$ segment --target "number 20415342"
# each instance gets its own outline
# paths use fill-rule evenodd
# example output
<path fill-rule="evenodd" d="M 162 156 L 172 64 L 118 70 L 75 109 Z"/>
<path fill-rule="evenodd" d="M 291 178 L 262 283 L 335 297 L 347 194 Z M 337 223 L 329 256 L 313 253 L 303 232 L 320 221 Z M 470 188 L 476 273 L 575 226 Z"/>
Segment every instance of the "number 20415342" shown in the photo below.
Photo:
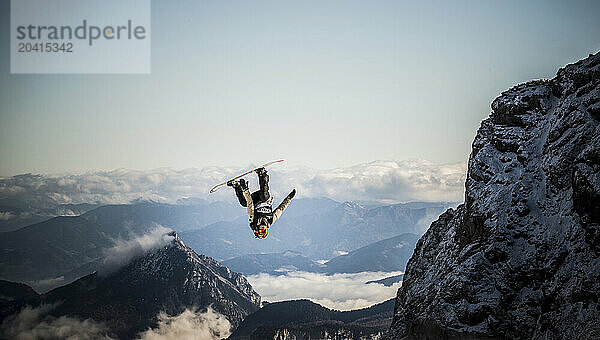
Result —
<path fill-rule="evenodd" d="M 37 52 L 41 53 L 50 52 L 48 53 L 55 52 L 60 52 L 69 53 L 73 52 L 73 43 L 18 43 L 18 53 L 26 53 Z"/>

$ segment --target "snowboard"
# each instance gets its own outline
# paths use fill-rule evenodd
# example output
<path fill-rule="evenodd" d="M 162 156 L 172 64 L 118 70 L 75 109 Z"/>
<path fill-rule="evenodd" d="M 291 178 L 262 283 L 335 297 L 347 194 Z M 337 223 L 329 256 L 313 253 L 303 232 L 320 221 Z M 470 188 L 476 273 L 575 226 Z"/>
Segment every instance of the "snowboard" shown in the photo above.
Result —
<path fill-rule="evenodd" d="M 230 181 L 238 179 L 247 175 L 251 173 L 260 168 L 266 167 L 276 163 L 279 163 L 285 161 L 282 159 L 278 160 L 277 160 L 266 163 L 260 166 L 256 167 L 228 180 L 218 184 L 211 189 L 209 193 L 213 193 L 214 192 L 223 186 L 224 186 Z"/>

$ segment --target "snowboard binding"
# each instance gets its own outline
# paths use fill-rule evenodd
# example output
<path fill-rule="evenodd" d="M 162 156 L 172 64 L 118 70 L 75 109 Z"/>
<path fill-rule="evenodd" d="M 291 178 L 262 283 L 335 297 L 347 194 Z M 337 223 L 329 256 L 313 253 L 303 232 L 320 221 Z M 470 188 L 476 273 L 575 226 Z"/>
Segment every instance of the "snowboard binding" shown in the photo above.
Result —
<path fill-rule="evenodd" d="M 227 182 L 227 186 L 233 187 L 236 188 L 238 187 L 244 190 L 248 189 L 248 186 L 246 180 L 242 178 L 243 179 L 235 180 L 231 180 Z"/>
<path fill-rule="evenodd" d="M 267 174 L 267 170 L 263 167 L 259 167 L 261 168 L 257 168 L 255 171 L 259 177 L 262 176 L 266 175 Z"/>

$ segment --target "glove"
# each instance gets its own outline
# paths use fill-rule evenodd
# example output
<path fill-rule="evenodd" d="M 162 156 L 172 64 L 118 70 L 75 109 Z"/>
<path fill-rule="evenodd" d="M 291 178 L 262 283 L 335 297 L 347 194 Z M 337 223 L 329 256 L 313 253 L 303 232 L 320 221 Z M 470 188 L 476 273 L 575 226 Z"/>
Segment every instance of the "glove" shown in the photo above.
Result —
<path fill-rule="evenodd" d="M 296 193 L 296 189 L 293 189 L 288 196 L 288 198 L 292 199 L 295 195 Z"/>

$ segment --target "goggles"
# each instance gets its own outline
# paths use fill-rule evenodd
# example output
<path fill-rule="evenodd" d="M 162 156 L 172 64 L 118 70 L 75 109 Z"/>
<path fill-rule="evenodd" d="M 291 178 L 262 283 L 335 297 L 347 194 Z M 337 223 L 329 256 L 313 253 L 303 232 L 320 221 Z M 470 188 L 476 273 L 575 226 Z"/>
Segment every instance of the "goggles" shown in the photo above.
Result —
<path fill-rule="evenodd" d="M 255 231 L 255 235 L 257 238 L 261 238 L 261 239 L 266 237 L 267 235 L 267 228 L 260 228 Z"/>

